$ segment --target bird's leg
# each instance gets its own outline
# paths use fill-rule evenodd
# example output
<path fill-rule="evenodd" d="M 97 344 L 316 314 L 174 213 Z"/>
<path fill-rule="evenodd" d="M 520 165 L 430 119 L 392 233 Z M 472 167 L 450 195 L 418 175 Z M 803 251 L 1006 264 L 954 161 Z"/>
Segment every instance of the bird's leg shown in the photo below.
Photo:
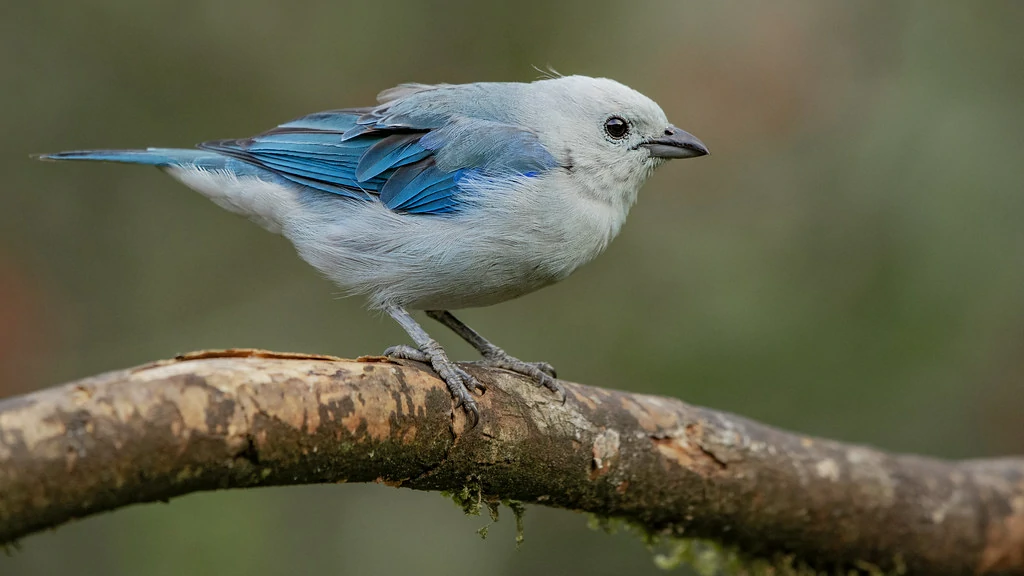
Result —
<path fill-rule="evenodd" d="M 450 312 L 442 310 L 428 310 L 425 314 L 449 328 L 480 352 L 484 359 L 484 364 L 512 371 L 529 377 L 550 390 L 564 396 L 564 392 L 556 380 L 556 372 L 553 366 L 545 362 L 526 362 L 511 356 L 455 317 Z"/>
<path fill-rule="evenodd" d="M 395 358 L 400 358 L 429 363 L 446 384 L 456 402 L 456 409 L 461 405 L 472 422 L 472 426 L 476 425 L 479 419 L 479 411 L 471 392 L 478 390 L 482 392 L 486 389 L 478 380 L 450 360 L 444 350 L 437 341 L 431 338 L 428 334 L 411 316 L 404 308 L 396 306 L 386 306 L 385 310 L 409 335 L 416 344 L 416 348 L 405 345 L 394 346 L 385 350 L 384 355 Z"/>

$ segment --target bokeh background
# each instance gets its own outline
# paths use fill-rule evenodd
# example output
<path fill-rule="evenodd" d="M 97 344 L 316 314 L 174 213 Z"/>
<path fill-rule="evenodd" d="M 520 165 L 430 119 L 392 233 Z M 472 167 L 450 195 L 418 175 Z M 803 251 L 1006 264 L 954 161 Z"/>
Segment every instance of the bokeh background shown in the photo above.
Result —
<path fill-rule="evenodd" d="M 505 305 L 463 313 L 469 323 L 521 358 L 550 360 L 565 378 L 602 386 L 671 395 L 801 432 L 943 457 L 983 457 L 1024 451 L 1024 2 L 637 1 L 384 2 L 55 0 L 5 3 L 0 12 L 0 174 L 0 397 L 200 348 L 255 347 L 356 356 L 408 340 L 394 323 L 366 312 L 297 258 L 286 241 L 218 208 L 155 170 L 140 167 L 32 162 L 29 153 L 93 147 L 187 146 L 208 139 L 249 135 L 310 111 L 372 103 L 376 92 L 400 82 L 531 81 L 539 76 L 532 66 L 617 79 L 656 99 L 675 123 L 706 141 L 713 156 L 667 165 L 648 183 L 621 236 L 602 257 L 561 284 Z M 637 537 L 592 532 L 583 515 L 532 507 L 526 512 L 526 544 L 517 552 L 510 513 L 482 541 L 475 532 L 487 519 L 466 517 L 441 496 L 377 486 L 343 485 L 210 493 L 118 511 L 24 539 L 21 549 L 0 558 L 0 574 L 152 575 L 203 574 L 659 574 Z M 434 328 L 457 357 L 473 357 L 465 344 Z"/>

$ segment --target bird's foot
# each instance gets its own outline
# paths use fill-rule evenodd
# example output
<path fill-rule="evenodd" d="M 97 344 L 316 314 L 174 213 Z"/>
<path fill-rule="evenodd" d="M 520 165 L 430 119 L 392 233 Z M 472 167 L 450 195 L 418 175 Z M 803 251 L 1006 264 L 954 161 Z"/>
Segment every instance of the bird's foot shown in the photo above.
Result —
<path fill-rule="evenodd" d="M 455 408 L 462 407 L 470 420 L 471 427 L 475 427 L 479 420 L 479 410 L 471 392 L 478 391 L 482 393 L 487 389 L 477 379 L 449 359 L 441 346 L 434 341 L 422 349 L 406 345 L 393 346 L 384 351 L 384 355 L 391 358 L 411 360 L 430 364 L 439 377 L 444 380 L 452 396 L 456 401 Z"/>
<path fill-rule="evenodd" d="M 529 377 L 542 386 L 561 396 L 563 403 L 565 399 L 565 392 L 556 379 L 557 375 L 554 367 L 546 362 L 526 362 L 511 356 L 499 348 L 495 347 L 486 352 L 482 364 L 511 371 Z"/>

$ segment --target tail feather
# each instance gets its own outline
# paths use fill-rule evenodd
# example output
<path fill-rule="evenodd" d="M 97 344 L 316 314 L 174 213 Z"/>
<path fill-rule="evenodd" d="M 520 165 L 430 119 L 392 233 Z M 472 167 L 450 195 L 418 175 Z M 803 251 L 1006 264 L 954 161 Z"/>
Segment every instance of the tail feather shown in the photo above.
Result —
<path fill-rule="evenodd" d="M 40 154 L 32 157 L 40 160 L 49 161 L 85 160 L 146 165 L 165 167 L 188 165 L 212 169 L 223 167 L 227 158 L 219 154 L 208 151 L 199 150 L 164 148 L 149 148 L 144 150 L 90 150 L 68 151 L 49 154 Z"/>
<path fill-rule="evenodd" d="M 39 160 L 52 161 L 98 161 L 156 166 L 162 168 L 171 176 L 210 199 L 223 208 L 246 217 L 275 233 L 282 232 L 282 216 L 295 211 L 298 186 L 261 167 L 213 151 L 193 149 L 149 148 L 142 150 L 93 150 L 69 151 L 33 156 Z"/>

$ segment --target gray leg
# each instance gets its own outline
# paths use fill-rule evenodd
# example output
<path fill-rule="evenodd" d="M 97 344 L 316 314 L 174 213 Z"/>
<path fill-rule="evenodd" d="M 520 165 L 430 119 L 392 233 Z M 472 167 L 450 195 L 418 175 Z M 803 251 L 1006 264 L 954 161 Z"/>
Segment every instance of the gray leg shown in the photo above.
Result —
<path fill-rule="evenodd" d="M 475 378 L 451 361 L 439 343 L 430 337 L 405 309 L 397 306 L 389 306 L 384 309 L 406 331 L 416 344 L 417 348 L 402 345 L 389 348 L 384 352 L 386 356 L 407 359 L 429 363 L 446 384 L 456 402 L 456 408 L 463 406 L 474 427 L 479 421 L 479 411 L 470 391 L 484 391 L 484 386 Z"/>
<path fill-rule="evenodd" d="M 555 379 L 556 375 L 554 367 L 545 362 L 528 363 L 510 356 L 500 348 L 490 342 L 474 330 L 453 316 L 450 312 L 442 310 L 430 310 L 425 313 L 430 317 L 452 330 L 481 353 L 485 360 L 484 364 L 512 371 L 529 377 L 552 391 L 564 396 L 564 392 Z"/>

